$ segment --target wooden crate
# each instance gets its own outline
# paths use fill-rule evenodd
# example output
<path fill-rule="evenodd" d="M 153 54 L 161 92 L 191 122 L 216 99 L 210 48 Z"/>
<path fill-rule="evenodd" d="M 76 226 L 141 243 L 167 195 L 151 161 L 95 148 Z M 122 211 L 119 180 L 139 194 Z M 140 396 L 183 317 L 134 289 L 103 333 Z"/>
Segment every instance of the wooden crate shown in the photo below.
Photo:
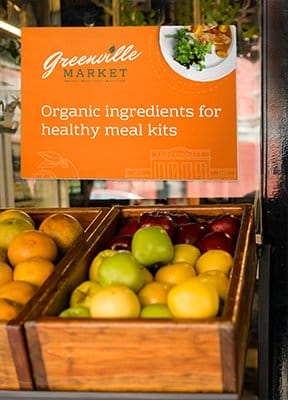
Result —
<path fill-rule="evenodd" d="M 34 388 L 29 359 L 27 352 L 27 347 L 24 336 L 23 324 L 26 319 L 27 310 L 41 297 L 41 292 L 48 290 L 48 291 L 57 274 L 62 274 L 69 265 L 71 259 L 70 254 L 74 254 L 74 248 L 78 248 L 89 239 L 91 233 L 95 228 L 109 212 L 109 208 L 93 208 L 89 209 L 79 208 L 59 208 L 40 209 L 32 208 L 30 209 L 23 209 L 34 219 L 37 229 L 41 222 L 45 217 L 54 213 L 69 213 L 77 218 L 84 228 L 84 233 L 73 246 L 57 264 L 55 270 L 33 297 L 25 306 L 19 315 L 7 323 L 0 320 L 0 390 L 28 390 Z"/>
<path fill-rule="evenodd" d="M 53 291 L 44 294 L 43 298 L 33 308 L 25 325 L 25 331 L 37 390 L 66 391 L 123 392 L 210 393 L 240 393 L 242 388 L 246 354 L 256 272 L 256 252 L 254 222 L 254 209 L 252 205 L 244 205 L 204 206 L 117 207 L 115 214 L 110 216 L 106 222 L 96 229 L 89 243 L 75 254 L 75 258 L 63 275 L 54 284 Z M 124 221 L 145 211 L 155 210 L 183 211 L 206 218 L 227 212 L 238 215 L 241 219 L 240 231 L 235 252 L 233 272 L 229 294 L 222 316 L 205 320 L 145 320 L 141 319 L 125 320 L 108 320 L 61 318 L 57 317 L 58 313 L 67 306 L 70 293 L 81 282 L 86 279 L 89 265 L 95 255 L 104 248 L 109 238 Z"/>

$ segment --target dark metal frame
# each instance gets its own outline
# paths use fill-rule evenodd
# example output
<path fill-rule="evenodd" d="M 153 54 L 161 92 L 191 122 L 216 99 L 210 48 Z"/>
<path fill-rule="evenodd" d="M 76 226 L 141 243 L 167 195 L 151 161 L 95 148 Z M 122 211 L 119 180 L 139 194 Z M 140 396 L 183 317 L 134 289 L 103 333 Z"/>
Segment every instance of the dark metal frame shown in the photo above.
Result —
<path fill-rule="evenodd" d="M 263 244 L 269 244 L 270 250 L 270 265 L 269 288 L 262 293 L 262 301 L 269 303 L 269 321 L 268 332 L 263 329 L 263 323 L 259 328 L 259 337 L 268 335 L 268 345 L 262 349 L 262 362 L 266 364 L 259 372 L 259 378 L 263 384 L 268 386 L 261 400 L 277 400 L 286 397 L 288 389 L 287 385 L 288 367 L 288 268 L 288 248 L 287 244 L 288 238 L 288 167 L 287 126 L 288 104 L 288 43 L 287 39 L 288 33 L 287 15 L 288 11 L 288 0 L 265 0 L 263 7 L 263 76 L 263 102 L 262 165 L 263 199 L 262 203 L 263 211 Z"/>

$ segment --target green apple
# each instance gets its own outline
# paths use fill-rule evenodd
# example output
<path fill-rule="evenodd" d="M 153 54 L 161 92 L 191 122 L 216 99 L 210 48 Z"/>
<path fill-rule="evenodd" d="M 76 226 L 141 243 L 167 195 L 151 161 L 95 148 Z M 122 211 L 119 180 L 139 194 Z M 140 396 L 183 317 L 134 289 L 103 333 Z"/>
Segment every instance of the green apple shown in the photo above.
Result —
<path fill-rule="evenodd" d="M 89 309 L 91 302 L 91 298 L 99 289 L 101 287 L 99 283 L 92 281 L 88 280 L 83 282 L 74 289 L 71 294 L 70 299 L 70 307 L 79 306 L 81 305 L 86 307 Z"/>
<path fill-rule="evenodd" d="M 132 253 L 136 259 L 139 263 L 145 266 L 151 266 L 158 263 L 169 263 L 173 257 L 174 253 L 174 248 L 173 243 L 171 239 L 166 230 L 159 226 L 151 226 L 143 227 L 138 229 L 133 236 L 132 240 L 131 249 Z"/>
<path fill-rule="evenodd" d="M 141 309 L 140 316 L 142 318 L 172 318 L 173 316 L 167 305 L 168 304 L 158 304 L 154 303 L 156 304 L 150 304 L 146 305 Z"/>
<path fill-rule="evenodd" d="M 31 223 L 34 228 L 35 228 L 35 223 L 32 217 L 27 212 L 22 209 L 14 208 L 7 208 L 0 212 L 0 221 L 2 221 L 6 219 L 15 218 L 25 220 Z"/>
<path fill-rule="evenodd" d="M 62 311 L 59 315 L 59 317 L 73 318 L 76 317 L 90 317 L 90 312 L 88 308 L 83 306 L 72 306 L 74 307 L 70 307 Z"/>
<path fill-rule="evenodd" d="M 142 287 L 144 283 L 143 276 L 140 263 L 138 262 L 130 251 L 118 251 L 110 257 L 104 259 L 100 266 L 98 270 L 98 275 L 99 281 L 102 286 L 108 286 L 112 285 L 117 284 L 123 285 L 131 289 L 135 292 L 138 292 Z"/>
<path fill-rule="evenodd" d="M 35 229 L 33 223 L 27 220 L 18 218 L 8 218 L 1 221 L 0 222 L 0 248 L 7 249 L 14 238 L 15 237 L 20 233 L 24 231 L 30 230 L 34 230 Z"/>
<path fill-rule="evenodd" d="M 98 270 L 100 266 L 105 258 L 108 258 L 117 253 L 117 251 L 113 249 L 105 249 L 101 251 L 100 251 L 93 259 L 90 265 L 89 270 L 89 280 L 92 281 L 98 282 Z"/>
<path fill-rule="evenodd" d="M 175 244 L 174 247 L 174 254 L 171 263 L 176 263 L 183 262 L 191 264 L 193 266 L 195 266 L 196 262 L 200 256 L 201 254 L 200 250 L 194 245 L 193 245 L 185 243 L 181 244 Z"/>

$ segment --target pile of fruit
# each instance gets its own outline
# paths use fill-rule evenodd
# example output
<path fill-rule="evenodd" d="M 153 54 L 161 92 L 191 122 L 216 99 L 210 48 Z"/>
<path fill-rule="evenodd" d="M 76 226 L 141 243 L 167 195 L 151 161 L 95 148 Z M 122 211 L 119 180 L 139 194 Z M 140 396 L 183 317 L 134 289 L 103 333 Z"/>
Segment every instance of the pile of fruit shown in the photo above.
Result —
<path fill-rule="evenodd" d="M 142 212 L 139 217 L 132 218 L 124 223 L 109 241 L 104 249 L 95 256 L 89 266 L 89 273 L 87 280 L 78 285 L 71 294 L 68 307 L 59 314 L 62 317 L 125 318 L 208 318 L 220 315 L 228 295 L 233 265 L 234 256 L 240 225 L 240 218 L 228 213 L 209 218 L 194 217 L 186 213 L 175 213 L 160 211 Z"/>
<path fill-rule="evenodd" d="M 82 233 L 84 229 L 78 220 L 70 214 L 50 214 L 45 217 L 37 228 L 35 222 L 31 216 L 26 211 L 18 209 L 5 209 L 0 212 L 0 321 L 8 321 L 16 317 L 32 297 L 40 286 L 44 283 L 54 270 L 58 262 L 71 247 L 74 242 Z"/>

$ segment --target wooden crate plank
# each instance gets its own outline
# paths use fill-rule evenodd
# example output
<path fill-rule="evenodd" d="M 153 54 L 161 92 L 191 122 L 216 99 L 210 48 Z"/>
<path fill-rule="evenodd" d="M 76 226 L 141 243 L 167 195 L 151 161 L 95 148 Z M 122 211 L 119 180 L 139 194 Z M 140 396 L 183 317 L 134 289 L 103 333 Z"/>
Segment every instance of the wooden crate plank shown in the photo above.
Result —
<path fill-rule="evenodd" d="M 19 390 L 20 388 L 16 371 L 15 365 L 12 357 L 10 345 L 7 333 L 6 324 L 4 323 L 0 323 L 0 358 L 1 362 L 0 363 L 0 390 Z"/>
<path fill-rule="evenodd" d="M 54 319 L 37 323 L 37 332 L 42 352 L 43 362 L 47 375 L 48 389 L 55 390 L 61 386 L 65 390 L 141 391 L 196 392 L 203 390 L 223 392 L 220 345 L 218 330 L 218 324 L 192 324 L 172 322 L 160 322 L 146 323 L 139 321 L 130 321 L 126 322 L 86 320 L 79 324 L 72 321 L 60 322 Z"/>

